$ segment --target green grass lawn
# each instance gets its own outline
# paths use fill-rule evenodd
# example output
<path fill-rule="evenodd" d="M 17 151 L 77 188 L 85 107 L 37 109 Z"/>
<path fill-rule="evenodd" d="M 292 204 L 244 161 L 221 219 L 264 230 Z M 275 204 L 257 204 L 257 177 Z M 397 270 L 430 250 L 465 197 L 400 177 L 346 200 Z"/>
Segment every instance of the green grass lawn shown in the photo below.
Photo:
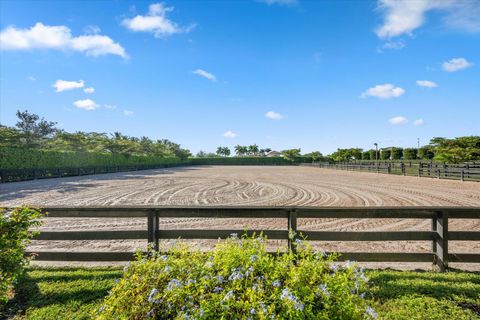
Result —
<path fill-rule="evenodd" d="M 480 319 L 480 273 L 473 273 L 454 271 L 446 273 L 421 272 L 383 271 L 367 271 L 370 281 L 370 292 L 366 297 L 378 312 L 380 319 L 420 319 L 424 320 L 437 319 Z M 7 316 L 16 319 L 91 319 L 94 311 L 100 307 L 103 298 L 114 285 L 116 279 L 121 276 L 122 270 L 111 268 L 31 268 L 18 283 L 16 291 L 16 296 L 7 307 Z"/>

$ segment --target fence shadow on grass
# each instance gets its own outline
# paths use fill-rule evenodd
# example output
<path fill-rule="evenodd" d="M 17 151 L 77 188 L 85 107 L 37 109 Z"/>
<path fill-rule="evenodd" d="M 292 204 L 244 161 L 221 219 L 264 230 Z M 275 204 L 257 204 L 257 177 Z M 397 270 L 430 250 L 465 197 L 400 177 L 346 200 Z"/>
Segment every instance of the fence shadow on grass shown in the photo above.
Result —
<path fill-rule="evenodd" d="M 122 271 L 118 269 L 93 269 L 65 268 L 39 269 L 33 268 L 24 274 L 19 280 L 15 288 L 15 297 L 8 303 L 6 317 L 11 317 L 15 315 L 24 314 L 29 309 L 31 313 L 32 310 L 57 306 L 62 306 L 68 309 L 68 305 L 91 305 L 98 304 L 108 293 L 115 284 L 115 280 L 121 276 Z"/>
<path fill-rule="evenodd" d="M 371 292 L 374 298 L 382 300 L 387 299 L 393 299 L 405 296 L 420 295 L 440 299 L 458 300 L 460 296 L 468 300 L 474 300 L 480 298 L 480 272 L 471 272 L 471 273 L 451 271 L 447 273 L 428 273 L 415 271 L 411 272 L 405 271 L 389 271 L 379 272 L 373 271 L 369 274 L 371 283 Z"/>

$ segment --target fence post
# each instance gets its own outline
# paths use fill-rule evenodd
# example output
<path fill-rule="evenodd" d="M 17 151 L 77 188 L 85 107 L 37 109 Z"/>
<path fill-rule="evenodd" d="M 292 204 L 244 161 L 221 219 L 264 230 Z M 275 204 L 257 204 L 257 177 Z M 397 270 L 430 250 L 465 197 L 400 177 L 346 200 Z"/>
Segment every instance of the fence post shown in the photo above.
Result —
<path fill-rule="evenodd" d="M 441 212 L 435 212 L 436 216 L 432 220 L 432 230 L 435 234 L 435 238 L 432 244 L 432 250 L 435 255 L 434 262 L 437 268 L 440 272 L 444 272 L 448 267 L 448 214 L 445 212 L 439 211 Z"/>
<path fill-rule="evenodd" d="M 159 249 L 159 243 L 157 235 L 157 232 L 159 228 L 159 223 L 158 214 L 154 211 L 152 210 L 148 212 L 147 229 L 147 240 L 149 244 L 153 243 L 154 249 L 158 251 Z"/>
<path fill-rule="evenodd" d="M 461 173 L 461 181 L 464 181 L 464 171 L 462 168 Z"/>
<path fill-rule="evenodd" d="M 297 213 L 295 209 L 292 209 L 288 211 L 288 250 L 294 253 L 296 252 L 296 247 L 294 244 L 295 240 L 298 238 L 297 231 Z"/>

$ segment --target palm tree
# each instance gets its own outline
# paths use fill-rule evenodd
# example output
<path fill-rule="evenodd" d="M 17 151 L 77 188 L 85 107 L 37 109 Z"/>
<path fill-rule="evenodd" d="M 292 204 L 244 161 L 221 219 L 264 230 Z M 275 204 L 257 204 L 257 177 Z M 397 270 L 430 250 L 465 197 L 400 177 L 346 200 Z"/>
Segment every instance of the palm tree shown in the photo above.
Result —
<path fill-rule="evenodd" d="M 254 144 L 255 145 L 251 145 L 248 147 L 248 151 L 249 155 L 257 156 L 256 155 L 258 154 L 259 150 L 259 149 L 258 145 Z"/>
<path fill-rule="evenodd" d="M 301 149 L 290 149 L 288 150 L 283 150 L 282 153 L 285 159 L 286 159 L 293 162 L 294 161 L 296 157 L 300 156 Z"/>
<path fill-rule="evenodd" d="M 244 146 L 237 145 L 234 147 L 236 155 L 239 156 L 244 156 L 248 151 L 248 147 Z"/>

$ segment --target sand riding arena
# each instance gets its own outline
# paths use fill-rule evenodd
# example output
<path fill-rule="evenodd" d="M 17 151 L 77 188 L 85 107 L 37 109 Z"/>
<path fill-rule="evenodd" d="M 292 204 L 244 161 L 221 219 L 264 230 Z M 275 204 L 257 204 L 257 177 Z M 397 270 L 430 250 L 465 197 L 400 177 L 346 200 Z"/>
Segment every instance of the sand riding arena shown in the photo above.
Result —
<path fill-rule="evenodd" d="M 154 170 L 8 183 L 0 185 L 0 206 L 7 207 L 27 204 L 34 206 L 104 206 L 138 205 L 265 206 L 359 207 L 372 206 L 480 206 L 480 183 L 389 175 L 292 166 L 194 166 Z M 305 230 L 346 231 L 394 231 L 429 230 L 431 222 L 427 220 L 396 219 L 330 219 L 299 219 L 299 227 Z M 277 219 L 222 219 L 170 218 L 160 220 L 161 228 L 168 229 L 272 229 L 287 228 Z M 119 218 L 104 219 L 94 218 L 49 218 L 41 230 L 122 230 L 145 229 L 146 223 L 144 219 L 131 218 L 127 219 Z M 34 241 L 31 250 L 62 250 L 123 251 L 145 246 L 146 241 L 117 240 L 109 241 Z M 432 243 L 416 241 L 400 241 L 396 242 L 314 242 L 326 250 L 361 251 L 428 251 Z M 449 230 L 480 231 L 480 220 L 459 220 L 450 223 Z M 450 246 L 450 252 L 458 251 L 476 253 L 480 252 L 480 242 L 455 241 Z M 208 247 L 213 241 L 195 241 L 195 245 Z"/>

